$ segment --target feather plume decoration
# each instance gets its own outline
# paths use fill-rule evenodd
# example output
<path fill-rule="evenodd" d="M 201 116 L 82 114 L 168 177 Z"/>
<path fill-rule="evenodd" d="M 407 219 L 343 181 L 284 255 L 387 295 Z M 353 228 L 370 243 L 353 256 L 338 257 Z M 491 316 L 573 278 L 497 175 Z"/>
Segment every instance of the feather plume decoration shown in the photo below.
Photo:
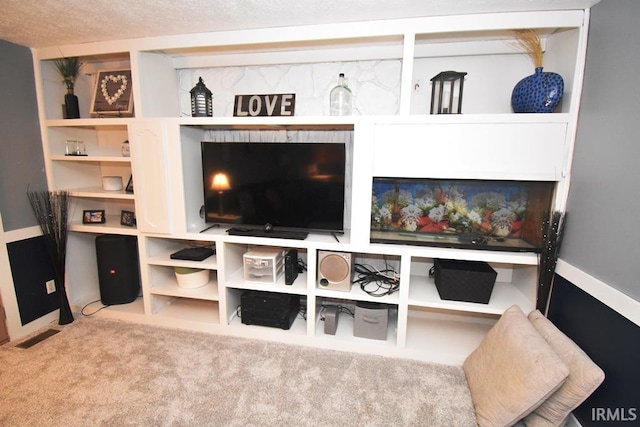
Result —
<path fill-rule="evenodd" d="M 536 69 L 543 66 L 543 56 L 544 52 L 539 34 L 534 29 L 522 29 L 514 31 L 517 45 L 522 51 L 530 55 Z"/>

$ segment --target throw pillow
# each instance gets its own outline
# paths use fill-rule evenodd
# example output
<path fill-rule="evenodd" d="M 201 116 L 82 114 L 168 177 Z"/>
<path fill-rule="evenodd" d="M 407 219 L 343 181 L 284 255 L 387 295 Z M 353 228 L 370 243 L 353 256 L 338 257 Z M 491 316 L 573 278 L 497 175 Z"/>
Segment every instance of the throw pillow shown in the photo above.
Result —
<path fill-rule="evenodd" d="M 535 310 L 529 314 L 528 318 L 536 329 L 547 341 L 564 362 L 569 366 L 570 372 L 568 379 L 553 395 L 524 420 L 527 426 L 538 427 L 562 426 L 571 412 L 596 390 L 603 381 L 605 376 L 603 371 L 590 359 L 588 355 L 563 333 L 539 311 Z"/>
<path fill-rule="evenodd" d="M 507 309 L 487 334 L 477 349 L 472 352 L 464 362 L 463 366 L 476 412 L 477 422 L 480 427 L 498 427 L 511 426 L 530 413 L 563 384 L 569 374 L 569 369 L 547 342 L 533 326 L 519 306 L 515 305 Z"/>

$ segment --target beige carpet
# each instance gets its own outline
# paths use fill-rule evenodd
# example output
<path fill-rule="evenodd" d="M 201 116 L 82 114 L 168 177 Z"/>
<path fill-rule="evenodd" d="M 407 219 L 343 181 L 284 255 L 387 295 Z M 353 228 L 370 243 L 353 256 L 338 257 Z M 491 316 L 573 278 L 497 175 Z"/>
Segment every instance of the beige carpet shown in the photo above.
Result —
<path fill-rule="evenodd" d="M 197 333 L 96 318 L 82 318 L 67 326 L 59 327 L 62 331 L 27 349 L 17 348 L 13 342 L 0 348 L 0 426 L 347 426 L 476 426 L 476 419 L 462 368 L 257 341 Z"/>

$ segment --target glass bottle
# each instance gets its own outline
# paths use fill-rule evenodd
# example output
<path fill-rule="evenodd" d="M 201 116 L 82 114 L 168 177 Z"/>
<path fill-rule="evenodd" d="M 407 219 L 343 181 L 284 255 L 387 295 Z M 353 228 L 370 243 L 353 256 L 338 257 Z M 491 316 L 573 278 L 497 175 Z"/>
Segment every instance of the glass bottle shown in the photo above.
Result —
<path fill-rule="evenodd" d="M 343 73 L 340 73 L 338 85 L 333 88 L 330 93 L 330 115 L 335 116 L 344 116 L 352 114 L 353 104 L 353 98 L 351 90 L 347 87 L 347 81 Z"/>

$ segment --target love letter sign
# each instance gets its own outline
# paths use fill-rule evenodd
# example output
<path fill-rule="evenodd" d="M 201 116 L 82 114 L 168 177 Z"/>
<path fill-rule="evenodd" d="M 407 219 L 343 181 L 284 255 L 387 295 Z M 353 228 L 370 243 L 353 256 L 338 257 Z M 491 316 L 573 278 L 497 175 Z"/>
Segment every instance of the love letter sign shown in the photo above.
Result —
<path fill-rule="evenodd" d="M 270 94 L 266 95 L 235 95 L 234 114 L 235 117 L 253 116 L 293 116 L 295 107 L 295 94 Z"/>

